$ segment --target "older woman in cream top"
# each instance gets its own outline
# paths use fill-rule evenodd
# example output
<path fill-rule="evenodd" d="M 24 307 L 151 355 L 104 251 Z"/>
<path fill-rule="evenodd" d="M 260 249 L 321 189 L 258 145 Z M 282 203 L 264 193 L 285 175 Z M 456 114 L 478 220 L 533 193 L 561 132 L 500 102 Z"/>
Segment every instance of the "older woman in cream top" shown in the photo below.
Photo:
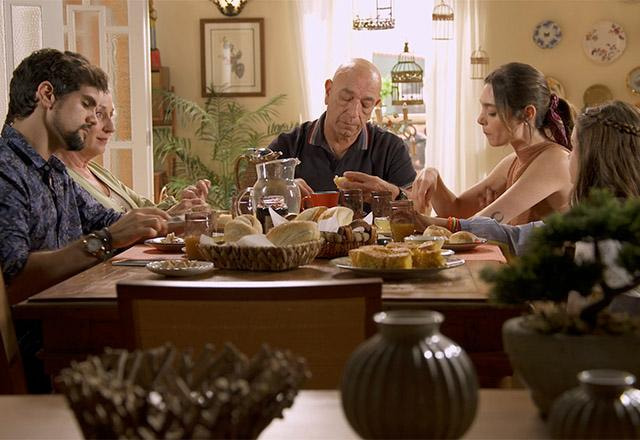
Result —
<path fill-rule="evenodd" d="M 184 190 L 181 194 L 180 201 L 170 197 L 157 205 L 150 200 L 141 196 L 123 183 L 114 175 L 110 171 L 92 160 L 106 151 L 106 146 L 115 130 L 113 121 L 114 113 L 113 100 L 111 94 L 104 94 L 99 101 L 96 112 L 98 122 L 90 129 L 85 142 L 85 147 L 79 151 L 65 151 L 58 154 L 67 167 L 69 173 L 74 180 L 104 206 L 120 212 L 125 212 L 135 208 L 155 206 L 175 215 L 182 213 L 191 207 L 205 203 L 210 184 L 208 181 L 200 181 Z"/>

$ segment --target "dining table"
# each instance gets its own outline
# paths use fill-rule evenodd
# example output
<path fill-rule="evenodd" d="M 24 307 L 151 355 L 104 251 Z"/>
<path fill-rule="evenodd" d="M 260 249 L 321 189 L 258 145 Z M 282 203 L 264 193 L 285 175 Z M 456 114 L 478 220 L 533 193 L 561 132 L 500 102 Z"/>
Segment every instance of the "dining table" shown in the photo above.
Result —
<path fill-rule="evenodd" d="M 105 347 L 125 347 L 125 343 L 118 310 L 116 286 L 118 282 L 138 280 L 162 280 L 163 276 L 151 272 L 144 267 L 121 265 L 137 260 L 178 259 L 184 256 L 180 253 L 164 253 L 143 244 L 138 244 L 108 261 L 96 265 L 32 296 L 27 300 L 13 306 L 14 320 L 36 320 L 42 322 L 43 348 L 40 355 L 44 362 L 46 372 L 54 376 L 72 360 L 84 360 L 87 355 L 101 353 Z M 504 321 L 521 313 L 519 308 L 498 307 L 488 301 L 489 286 L 481 279 L 480 272 L 485 268 L 498 268 L 505 260 L 498 246 L 486 244 L 455 256 L 465 260 L 465 264 L 421 278 L 385 280 L 382 286 L 382 309 L 429 309 L 444 313 L 445 321 L 441 328 L 442 333 L 461 345 L 470 356 L 476 368 L 481 385 L 487 387 L 498 386 L 503 378 L 511 374 L 511 367 L 502 349 L 501 328 Z M 199 286 L 211 285 L 221 281 L 268 283 L 279 281 L 348 279 L 361 276 L 351 270 L 339 268 L 326 259 L 316 259 L 309 264 L 292 270 L 277 272 L 259 272 L 224 270 L 215 269 L 207 273 L 182 279 Z"/>
<path fill-rule="evenodd" d="M 319 439 L 346 440 L 359 438 L 350 426 L 342 410 L 339 391 L 333 390 L 302 390 L 296 397 L 292 407 L 284 410 L 282 418 L 274 419 L 258 437 L 263 440 L 283 440 L 304 438 L 310 440 Z M 549 438 L 549 432 L 546 424 L 539 416 L 527 390 L 519 389 L 480 389 L 478 407 L 474 421 L 462 438 L 469 439 L 542 439 Z M 60 395 L 22 395 L 18 396 L 0 396 L 0 439 L 52 439 L 59 438 L 78 439 L 83 438 L 80 428 L 64 397 Z"/>

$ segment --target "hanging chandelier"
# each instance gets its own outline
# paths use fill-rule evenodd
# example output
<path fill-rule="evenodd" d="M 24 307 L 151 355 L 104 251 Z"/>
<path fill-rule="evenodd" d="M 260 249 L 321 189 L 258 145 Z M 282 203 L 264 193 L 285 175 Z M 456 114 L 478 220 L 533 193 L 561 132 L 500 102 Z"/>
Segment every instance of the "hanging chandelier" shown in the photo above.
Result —
<path fill-rule="evenodd" d="M 483 50 L 481 46 L 473 52 L 470 58 L 471 64 L 471 79 L 483 79 L 487 76 L 488 72 L 489 62 L 489 57 L 487 52 Z"/>
<path fill-rule="evenodd" d="M 370 13 L 369 0 L 353 0 L 354 14 L 352 25 L 354 30 L 380 30 L 393 29 L 395 26 L 395 20 L 393 17 L 393 0 L 375 0 L 375 19 L 369 15 Z"/>
<path fill-rule="evenodd" d="M 404 43 L 404 51 L 398 56 L 398 61 L 393 67 L 391 71 L 392 91 L 392 105 L 419 105 L 423 104 L 423 69 L 415 62 L 415 58 L 409 51 L 408 42 Z"/>
<path fill-rule="evenodd" d="M 433 29 L 433 40 L 449 40 L 453 39 L 454 29 L 454 11 L 444 0 L 440 0 L 439 4 L 435 6 L 432 13 Z"/>
<path fill-rule="evenodd" d="M 217 6 L 221 13 L 227 16 L 233 16 L 237 15 L 241 12 L 247 1 L 248 0 L 209 0 Z"/>

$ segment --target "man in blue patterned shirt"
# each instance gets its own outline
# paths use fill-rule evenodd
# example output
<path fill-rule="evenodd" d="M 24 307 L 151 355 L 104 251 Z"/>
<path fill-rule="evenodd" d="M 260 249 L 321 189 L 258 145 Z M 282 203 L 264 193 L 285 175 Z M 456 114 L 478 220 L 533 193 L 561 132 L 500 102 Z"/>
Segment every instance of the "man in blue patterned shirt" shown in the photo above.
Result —
<path fill-rule="evenodd" d="M 89 129 L 97 123 L 95 111 L 98 99 L 108 88 L 106 74 L 78 54 L 50 49 L 35 51 L 21 62 L 14 72 L 10 85 L 9 110 L 0 140 L 0 259 L 10 301 L 14 304 L 45 288 L 73 275 L 107 258 L 113 249 L 125 247 L 142 239 L 166 233 L 168 215 L 155 207 L 133 210 L 124 215 L 105 208 L 71 179 L 61 161 L 53 155 L 56 151 L 82 149 Z"/>

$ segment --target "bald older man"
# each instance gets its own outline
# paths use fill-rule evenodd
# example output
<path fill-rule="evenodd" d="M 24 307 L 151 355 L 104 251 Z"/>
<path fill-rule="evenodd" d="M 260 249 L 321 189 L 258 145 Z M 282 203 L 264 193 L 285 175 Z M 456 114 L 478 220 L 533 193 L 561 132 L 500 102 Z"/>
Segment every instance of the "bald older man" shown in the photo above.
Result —
<path fill-rule="evenodd" d="M 336 69 L 333 79 L 325 81 L 325 102 L 327 109 L 317 120 L 304 123 L 292 131 L 280 135 L 271 143 L 270 148 L 283 153 L 283 157 L 298 157 L 302 162 L 296 169 L 296 180 L 303 196 L 313 192 L 335 190 L 334 176 L 345 176 L 348 180 L 340 187 L 344 189 L 361 188 L 367 199 L 371 191 L 391 191 L 393 199 L 405 198 L 403 189 L 410 187 L 416 175 L 406 146 L 398 136 L 367 122 L 374 108 L 380 101 L 381 76 L 376 66 L 364 59 L 354 59 Z"/>

